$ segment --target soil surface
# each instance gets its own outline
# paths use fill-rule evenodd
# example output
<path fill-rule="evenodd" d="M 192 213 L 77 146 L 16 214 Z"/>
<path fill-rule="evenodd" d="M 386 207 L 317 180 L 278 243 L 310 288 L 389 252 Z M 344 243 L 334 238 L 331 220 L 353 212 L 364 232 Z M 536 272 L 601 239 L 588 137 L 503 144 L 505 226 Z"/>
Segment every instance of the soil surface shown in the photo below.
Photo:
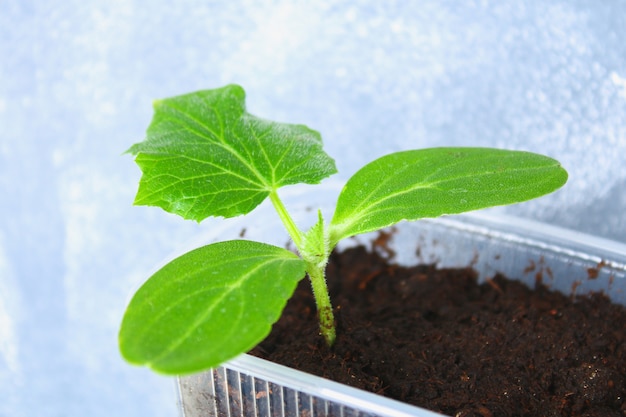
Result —
<path fill-rule="evenodd" d="M 319 335 L 314 301 L 308 280 L 303 280 L 269 337 L 251 353 L 278 363 L 452 416 L 466 417 L 527 416 L 626 416 L 626 308 L 612 304 L 600 294 L 573 299 L 540 286 L 533 290 L 520 283 L 497 276 L 480 286 L 476 283 L 476 274 L 470 269 L 437 269 L 430 264 L 408 268 L 394 265 L 382 256 L 360 247 L 333 255 L 328 266 L 327 279 L 336 313 L 338 337 L 333 349 L 327 348 Z"/>

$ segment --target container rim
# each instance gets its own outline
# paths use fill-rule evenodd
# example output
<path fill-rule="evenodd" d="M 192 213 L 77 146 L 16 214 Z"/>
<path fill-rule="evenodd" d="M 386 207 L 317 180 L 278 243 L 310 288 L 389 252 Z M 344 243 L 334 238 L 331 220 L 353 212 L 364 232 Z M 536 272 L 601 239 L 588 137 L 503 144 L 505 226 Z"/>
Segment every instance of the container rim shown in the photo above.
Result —
<path fill-rule="evenodd" d="M 222 365 L 230 369 L 245 374 L 264 379 L 276 384 L 322 398 L 328 401 L 332 401 L 377 415 L 400 417 L 440 417 L 445 416 L 438 413 L 349 386 L 324 378 L 297 370 L 247 354 L 243 354 Z"/>
<path fill-rule="evenodd" d="M 602 253 L 617 260 L 622 259 L 624 263 L 616 262 L 623 269 L 626 265 L 626 243 L 604 238 L 567 228 L 525 218 L 482 210 L 473 212 L 431 219 L 423 219 L 424 221 L 437 222 L 447 224 L 454 224 L 456 229 L 469 230 L 480 233 L 480 228 L 489 229 L 482 232 L 487 235 L 517 237 L 517 241 L 524 242 L 536 247 L 550 249 L 557 252 L 564 252 L 581 255 L 585 253 Z M 574 248 L 578 250 L 567 250 L 563 247 Z"/>

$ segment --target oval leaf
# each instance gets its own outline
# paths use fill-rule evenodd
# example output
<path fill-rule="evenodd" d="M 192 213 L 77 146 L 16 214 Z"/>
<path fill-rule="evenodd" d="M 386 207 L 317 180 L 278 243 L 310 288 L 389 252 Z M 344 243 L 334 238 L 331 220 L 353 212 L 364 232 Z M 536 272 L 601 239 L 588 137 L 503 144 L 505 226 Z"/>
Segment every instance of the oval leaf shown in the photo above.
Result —
<path fill-rule="evenodd" d="M 548 157 L 527 152 L 485 148 L 431 148 L 394 153 L 375 160 L 361 169 L 348 181 L 340 194 L 336 210 L 330 226 L 331 244 L 335 244 L 343 238 L 380 229 L 402 221 L 465 212 L 500 205 L 510 204 L 535 198 L 558 189 L 567 181 L 567 174 L 557 161 Z"/>
<path fill-rule="evenodd" d="M 182 374 L 200 371 L 215 366 L 252 348 L 268 335 L 272 324 L 277 321 L 287 301 L 293 293 L 298 282 L 305 274 L 305 264 L 298 256 L 284 249 L 261 243 L 238 240 L 217 243 L 199 248 L 172 261 L 153 275 L 135 294 L 126 311 L 119 335 L 120 350 L 125 359 L 134 364 L 146 365 L 159 372 L 167 374 Z"/>
<path fill-rule="evenodd" d="M 154 102 L 154 118 L 148 128 L 145 140 L 132 146 L 127 152 L 137 155 L 136 161 L 143 173 L 134 204 L 157 206 L 188 219 L 200 221 L 210 216 L 232 217 L 250 212 L 266 198 L 270 191 L 285 185 L 300 183 L 316 184 L 336 171 L 334 162 L 322 149 L 322 141 L 319 133 L 302 125 L 284 124 L 260 119 L 247 113 L 245 109 L 245 92 L 240 86 L 231 85 L 218 89 L 201 91 Z"/>

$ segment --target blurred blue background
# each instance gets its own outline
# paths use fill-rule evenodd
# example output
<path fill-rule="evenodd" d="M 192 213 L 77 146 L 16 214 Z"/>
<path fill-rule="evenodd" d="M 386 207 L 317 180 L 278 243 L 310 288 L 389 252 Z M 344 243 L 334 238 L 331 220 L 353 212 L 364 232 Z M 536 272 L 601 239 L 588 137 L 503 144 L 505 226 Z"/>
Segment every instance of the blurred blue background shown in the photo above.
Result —
<path fill-rule="evenodd" d="M 570 182 L 550 197 L 499 210 L 626 243 L 626 1 L 567 0 L 519 2 L 514 0 L 393 2 L 323 0 L 314 2 L 233 0 L 221 1 L 142 2 L 130 0 L 58 1 L 0 0 L 0 416 L 173 416 L 177 413 L 174 381 L 125 364 L 118 355 L 116 337 L 120 320 L 131 293 L 164 257 L 187 246 L 192 239 L 214 224 L 212 219 L 197 225 L 153 208 L 131 206 L 140 174 L 131 157 L 120 155 L 133 143 L 141 140 L 152 115 L 151 100 L 235 82 L 247 88 L 249 112 L 266 118 L 308 125 L 322 132 L 328 153 L 336 158 L 342 180 L 366 162 L 388 152 L 420 147 L 448 145 L 494 146 L 542 152 L 560 160 L 570 172 Z"/>

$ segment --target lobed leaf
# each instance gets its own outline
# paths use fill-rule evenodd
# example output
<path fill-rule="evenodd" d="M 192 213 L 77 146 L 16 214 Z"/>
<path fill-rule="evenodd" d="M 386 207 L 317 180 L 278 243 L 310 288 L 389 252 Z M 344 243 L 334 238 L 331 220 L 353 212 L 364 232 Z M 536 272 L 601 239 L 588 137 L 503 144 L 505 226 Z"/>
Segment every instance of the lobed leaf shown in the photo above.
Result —
<path fill-rule="evenodd" d="M 481 148 L 431 148 L 394 153 L 380 158 L 362 168 L 347 182 L 340 195 L 330 227 L 331 245 L 346 237 L 377 230 L 392 225 L 401 221 L 459 213 L 500 205 L 510 204 L 529 200 L 551 192 L 562 186 L 567 181 L 567 173 L 555 159 L 528 152 Z"/>
<path fill-rule="evenodd" d="M 125 359 L 134 364 L 146 365 L 161 373 L 170 374 L 185 374 L 210 368 L 251 349 L 269 334 L 272 324 L 277 321 L 287 301 L 292 295 L 297 283 L 305 274 L 305 263 L 301 258 L 285 249 L 257 242 L 236 240 L 213 244 L 196 249 L 172 261 L 153 275 L 134 295 L 124 316 L 119 336 L 120 349 Z"/>
<path fill-rule="evenodd" d="M 171 98 L 155 101 L 153 118 L 144 141 L 134 145 L 127 151 L 135 156 L 142 173 L 135 204 L 157 206 L 188 219 L 200 221 L 210 216 L 232 217 L 250 212 L 264 200 L 271 191 L 286 185 L 301 183 L 315 184 L 337 171 L 334 162 L 322 149 L 322 141 L 319 133 L 302 125 L 276 123 L 258 118 L 245 111 L 245 92 L 240 86 L 230 85 L 219 89 L 201 91 Z"/>

